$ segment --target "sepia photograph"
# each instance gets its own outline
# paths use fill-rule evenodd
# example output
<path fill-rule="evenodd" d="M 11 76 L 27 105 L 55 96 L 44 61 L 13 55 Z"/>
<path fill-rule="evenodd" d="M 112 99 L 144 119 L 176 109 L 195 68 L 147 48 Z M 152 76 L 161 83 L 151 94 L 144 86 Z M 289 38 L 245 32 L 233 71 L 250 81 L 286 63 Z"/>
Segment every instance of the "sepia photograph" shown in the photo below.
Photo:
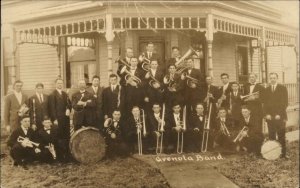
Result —
<path fill-rule="evenodd" d="M 299 0 L 293 0 L 153 0 L 109 0 L 1 0 L 1 140 L 0 187 L 7 188 L 192 188 L 299 188 Z"/>

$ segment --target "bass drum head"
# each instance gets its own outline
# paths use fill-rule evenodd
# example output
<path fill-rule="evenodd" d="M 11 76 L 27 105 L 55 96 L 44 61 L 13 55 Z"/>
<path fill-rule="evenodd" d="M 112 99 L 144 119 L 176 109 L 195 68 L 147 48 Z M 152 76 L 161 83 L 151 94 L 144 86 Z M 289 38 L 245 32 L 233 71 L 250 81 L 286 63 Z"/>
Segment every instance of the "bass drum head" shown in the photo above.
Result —
<path fill-rule="evenodd" d="M 98 129 L 91 127 L 85 127 L 76 131 L 71 137 L 69 147 L 70 147 L 70 151 L 75 160 L 79 161 L 78 162 L 87 164 L 90 163 L 95 163 L 99 161 L 105 156 L 105 152 L 106 146 L 105 141 L 103 137 L 100 133 Z"/>
<path fill-rule="evenodd" d="M 272 141 L 270 140 L 268 141 L 267 141 L 263 144 L 261 149 L 261 153 L 263 157 L 264 158 L 268 160 L 275 160 L 279 158 L 281 154 L 281 148 L 282 150 L 280 143 L 276 141 L 272 140 Z"/>

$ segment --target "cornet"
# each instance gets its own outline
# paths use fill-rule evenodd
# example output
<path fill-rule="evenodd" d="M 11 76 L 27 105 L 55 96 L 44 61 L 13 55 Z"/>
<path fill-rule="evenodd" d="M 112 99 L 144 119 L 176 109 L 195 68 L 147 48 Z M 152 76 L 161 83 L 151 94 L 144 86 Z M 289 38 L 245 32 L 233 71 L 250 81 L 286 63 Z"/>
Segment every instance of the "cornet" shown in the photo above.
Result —
<path fill-rule="evenodd" d="M 226 136 L 230 137 L 231 136 L 229 131 L 227 127 L 224 122 L 221 121 L 221 127 L 220 127 L 222 134 L 224 134 Z"/>
<path fill-rule="evenodd" d="M 233 141 L 235 144 L 238 140 L 238 142 L 241 142 L 243 138 L 248 137 L 248 134 L 245 135 L 244 132 L 247 132 L 248 133 L 249 128 L 246 126 L 245 125 Z"/>
<path fill-rule="evenodd" d="M 258 96 L 259 95 L 259 91 L 246 95 L 240 97 L 242 98 L 240 99 L 244 100 L 246 98 L 253 96 Z"/>
<path fill-rule="evenodd" d="M 27 138 L 20 136 L 17 138 L 17 142 L 21 143 L 25 143 L 26 146 L 29 147 L 33 148 L 33 146 L 38 147 L 39 145 L 39 143 L 34 143 L 36 142 L 31 141 Z"/>
<path fill-rule="evenodd" d="M 161 121 L 158 123 L 158 127 L 157 132 L 160 133 L 160 136 L 157 136 L 156 154 L 161 154 L 163 149 L 163 138 L 164 132 L 165 120 L 164 122 L 165 118 L 165 104 L 163 104 L 162 115 Z"/>
<path fill-rule="evenodd" d="M 49 145 L 44 147 L 47 148 L 51 154 L 54 160 L 56 159 L 56 152 L 53 144 L 52 143 L 49 143 Z"/>

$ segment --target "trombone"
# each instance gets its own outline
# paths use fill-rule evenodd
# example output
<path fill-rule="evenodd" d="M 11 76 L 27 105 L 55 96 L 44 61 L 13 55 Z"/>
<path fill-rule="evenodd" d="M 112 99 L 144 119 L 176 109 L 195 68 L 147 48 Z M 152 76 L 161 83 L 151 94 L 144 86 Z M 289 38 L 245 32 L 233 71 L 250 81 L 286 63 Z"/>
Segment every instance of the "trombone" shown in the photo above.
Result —
<path fill-rule="evenodd" d="M 177 152 L 178 154 L 182 154 L 183 153 L 184 139 L 184 132 L 186 129 L 186 105 L 183 110 L 183 120 L 178 123 L 180 124 L 175 126 L 179 126 L 181 127 L 181 131 L 179 133 L 178 131 L 177 138 Z"/>
<path fill-rule="evenodd" d="M 244 137 L 248 137 L 248 134 L 245 135 L 242 133 L 247 132 L 248 133 L 249 128 L 246 126 L 245 125 L 233 141 L 235 144 L 238 140 L 238 142 L 241 142 Z"/>
<path fill-rule="evenodd" d="M 138 154 L 141 155 L 142 155 L 142 148 L 143 150 L 142 141 L 142 132 L 143 130 L 143 135 L 146 136 L 146 130 L 145 117 L 145 113 L 143 109 L 141 109 L 142 113 L 142 121 L 136 122 L 137 126 L 137 130 L 138 142 Z"/>
<path fill-rule="evenodd" d="M 163 104 L 162 115 L 161 121 L 159 123 L 158 121 L 158 126 L 157 133 L 159 133 L 161 134 L 157 136 L 156 154 L 161 154 L 163 149 L 163 138 L 164 132 L 165 120 L 164 122 L 165 118 L 165 104 Z"/>
<path fill-rule="evenodd" d="M 211 117 L 212 103 L 209 103 L 209 107 L 208 116 L 206 113 L 205 117 L 205 121 L 203 133 L 202 142 L 201 148 L 201 152 L 206 152 L 207 150 L 208 140 L 209 136 L 210 124 Z"/>

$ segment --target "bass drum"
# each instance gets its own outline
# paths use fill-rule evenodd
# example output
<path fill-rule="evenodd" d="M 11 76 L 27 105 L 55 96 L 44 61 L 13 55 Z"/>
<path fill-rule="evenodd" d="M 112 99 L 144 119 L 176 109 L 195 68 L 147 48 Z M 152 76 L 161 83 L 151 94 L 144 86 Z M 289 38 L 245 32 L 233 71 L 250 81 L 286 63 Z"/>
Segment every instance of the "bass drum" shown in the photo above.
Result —
<path fill-rule="evenodd" d="M 101 160 L 105 155 L 106 146 L 104 138 L 100 133 L 98 129 L 93 127 L 85 127 L 76 131 L 71 137 L 69 147 L 70 147 L 70 151 L 72 155 L 78 162 L 86 164 L 91 163 L 95 163 Z"/>
<path fill-rule="evenodd" d="M 280 143 L 274 140 L 269 140 L 265 142 L 264 143 L 261 148 L 261 153 L 263 157 L 264 158 L 268 160 L 275 160 L 279 158 L 281 154 L 281 150 L 282 148 Z"/>

